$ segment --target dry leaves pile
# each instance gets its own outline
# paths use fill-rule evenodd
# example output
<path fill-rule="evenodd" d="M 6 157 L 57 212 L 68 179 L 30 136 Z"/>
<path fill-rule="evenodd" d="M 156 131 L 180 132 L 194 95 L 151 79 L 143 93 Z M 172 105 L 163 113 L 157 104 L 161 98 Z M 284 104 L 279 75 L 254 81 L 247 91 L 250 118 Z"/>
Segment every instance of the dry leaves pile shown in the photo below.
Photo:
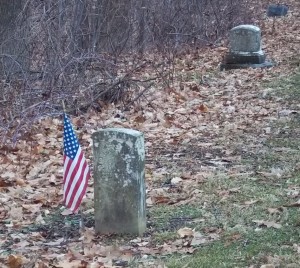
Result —
<path fill-rule="evenodd" d="M 262 143 L 272 132 L 270 125 L 280 117 L 289 117 L 291 109 L 280 100 L 271 102 L 266 96 L 273 90 L 262 85 L 279 77 L 284 77 L 292 73 L 299 64 L 300 38 L 300 5 L 291 0 L 292 11 L 289 16 L 277 20 L 275 33 L 272 32 L 272 21 L 267 19 L 257 22 L 263 33 L 263 47 L 268 57 L 278 63 L 278 66 L 268 69 L 248 69 L 225 72 L 217 72 L 219 63 L 227 49 L 223 47 L 194 50 L 176 61 L 174 72 L 175 80 L 166 88 L 152 88 L 143 99 L 126 112 L 119 111 L 117 106 L 108 106 L 101 114 L 92 111 L 73 120 L 73 124 L 77 127 L 80 140 L 90 162 L 91 159 L 91 134 L 99 128 L 108 127 L 123 127 L 137 129 L 145 134 L 147 157 L 146 173 L 147 187 L 147 203 L 148 207 L 163 203 L 176 206 L 195 202 L 202 194 L 198 187 L 217 171 L 221 170 L 231 176 L 246 176 L 252 172 L 252 167 L 241 164 L 240 160 L 244 154 L 255 154 L 260 148 Z M 150 237 L 137 238 L 117 246 L 105 245 L 100 238 L 93 233 L 93 228 L 88 228 L 78 236 L 67 241 L 63 230 L 55 236 L 47 237 L 47 230 L 29 231 L 32 225 L 46 224 L 48 214 L 61 206 L 62 192 L 62 120 L 48 118 L 33 126 L 33 131 L 13 148 L 6 146 L 2 147 L 0 153 L 0 242 L 0 261 L 10 268 L 25 267 L 43 268 L 48 267 L 101 267 L 126 266 L 133 258 L 138 257 L 142 262 L 147 260 L 150 268 L 149 256 L 168 254 L 176 252 L 193 253 L 197 246 L 219 239 L 222 231 L 216 230 L 201 233 L 188 228 L 178 229 L 178 239 L 169 244 L 152 245 Z M 84 212 L 93 212 L 93 180 L 88 187 L 87 197 L 82 204 Z M 279 224 L 262 220 L 254 220 L 258 227 L 281 228 Z M 169 174 L 181 173 L 170 178 L 169 187 L 161 187 L 158 183 Z M 224 201 L 239 188 L 217 193 Z M 250 206 L 259 201 L 250 199 L 243 205 Z M 144 74 L 151 76 L 152 70 L 144 70 Z M 298 201 L 290 206 L 300 206 Z"/>

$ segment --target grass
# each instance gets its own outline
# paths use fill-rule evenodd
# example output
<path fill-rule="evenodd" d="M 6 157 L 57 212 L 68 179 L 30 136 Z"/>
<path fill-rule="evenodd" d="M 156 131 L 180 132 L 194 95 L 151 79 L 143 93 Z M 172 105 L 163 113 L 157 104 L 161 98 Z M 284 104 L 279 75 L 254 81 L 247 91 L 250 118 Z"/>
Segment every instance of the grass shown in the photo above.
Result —
<path fill-rule="evenodd" d="M 283 79 L 277 80 L 276 80 L 268 85 L 270 87 L 275 89 L 274 94 L 275 92 L 276 96 L 282 97 L 286 100 L 290 102 L 292 102 L 296 101 L 300 99 L 300 69 L 299 69 L 297 70 L 296 70 L 294 74 L 293 74 L 289 77 Z"/>
<path fill-rule="evenodd" d="M 286 228 L 274 231 L 270 229 L 267 229 L 255 232 L 256 231 L 249 232 L 242 237 L 239 241 L 227 244 L 226 239 L 219 241 L 199 249 L 195 255 L 182 258 L 174 256 L 175 257 L 170 258 L 167 267 L 172 268 L 181 268 L 188 263 L 188 267 L 192 268 L 209 267 L 247 267 L 251 265 L 255 267 L 272 262 L 278 265 L 277 267 L 286 267 L 285 265 L 289 263 L 299 263 L 300 259 L 298 255 L 295 254 L 292 244 L 298 242 L 299 232 L 294 228 Z"/>
<path fill-rule="evenodd" d="M 176 230 L 185 226 L 194 228 L 204 233 L 206 228 L 217 227 L 222 229 L 221 240 L 210 244 L 200 246 L 195 254 L 189 256 L 183 255 L 173 255 L 168 259 L 167 267 L 247 267 L 253 265 L 259 268 L 261 264 L 268 263 L 269 258 L 275 258 L 280 265 L 276 267 L 285 267 L 284 264 L 289 263 L 296 263 L 300 265 L 300 259 L 294 250 L 293 245 L 298 243 L 300 232 L 298 225 L 300 224 L 300 216 L 297 208 L 284 208 L 283 206 L 287 204 L 291 201 L 287 196 L 285 191 L 292 180 L 288 181 L 284 180 L 278 181 L 273 185 L 270 181 L 252 180 L 248 178 L 242 179 L 233 179 L 223 176 L 213 179 L 203 186 L 202 190 L 214 201 L 207 207 L 203 209 L 203 204 L 176 207 L 168 206 L 161 206 L 151 211 L 151 218 L 155 219 L 158 229 L 163 227 L 163 231 L 154 233 L 153 242 L 160 244 L 167 243 L 171 243 L 177 239 Z M 224 202 L 220 202 L 221 197 L 216 194 L 217 189 L 230 189 L 232 186 L 239 187 L 239 191 L 230 195 Z M 262 220 L 279 223 L 283 226 L 280 229 L 260 227 L 253 220 Z M 174 226 L 171 221 L 175 219 L 179 219 L 183 217 L 187 220 Z M 268 212 L 268 208 L 279 208 L 278 213 L 272 214 Z M 252 205 L 245 205 L 245 201 L 256 200 L 258 201 Z M 199 223 L 193 223 L 195 218 L 201 218 L 204 220 Z M 238 234 L 237 242 L 231 238 Z M 299 174 L 295 174 L 295 179 Z"/>
<path fill-rule="evenodd" d="M 191 255 L 181 254 L 173 254 L 162 260 L 168 268 L 234 267 L 260 267 L 264 264 L 272 264 L 276 267 L 300 267 L 300 256 L 297 252 L 300 234 L 300 219 L 299 208 L 285 206 L 297 201 L 300 176 L 300 169 L 297 165 L 300 161 L 300 118 L 296 113 L 285 120 L 279 120 L 271 126 L 273 131 L 264 145 L 264 150 L 259 152 L 255 155 L 245 157 L 244 161 L 253 166 L 253 175 L 246 177 L 231 177 L 225 173 L 216 175 L 200 186 L 203 193 L 197 202 L 192 205 L 176 206 L 166 206 L 154 207 L 150 212 L 150 217 L 153 221 L 155 230 L 152 240 L 155 244 L 171 243 L 178 238 L 176 231 L 183 227 L 190 227 L 202 233 L 207 232 L 207 228 L 220 228 L 220 240 L 197 246 L 196 253 Z M 300 100 L 300 69 L 294 75 L 267 86 L 274 88 L 271 97 L 281 98 L 283 106 L 297 108 Z M 280 228 L 259 226 L 255 221 L 260 220 L 281 224 Z M 194 221 L 200 217 L 201 221 Z M 293 193 L 296 198 L 292 197 Z"/>

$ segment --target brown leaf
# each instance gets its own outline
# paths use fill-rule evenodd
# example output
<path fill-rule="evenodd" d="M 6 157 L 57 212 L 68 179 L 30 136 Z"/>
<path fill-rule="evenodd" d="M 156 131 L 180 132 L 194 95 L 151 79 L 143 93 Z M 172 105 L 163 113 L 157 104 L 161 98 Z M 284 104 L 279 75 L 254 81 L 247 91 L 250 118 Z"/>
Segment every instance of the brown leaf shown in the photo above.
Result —
<path fill-rule="evenodd" d="M 28 211 L 29 211 L 34 214 L 41 211 L 40 210 L 40 209 L 42 205 L 41 203 L 37 204 L 22 204 L 22 207 Z"/>
<path fill-rule="evenodd" d="M 171 201 L 170 197 L 166 196 L 156 196 L 152 198 L 156 201 L 153 201 L 157 204 L 169 203 Z"/>
<path fill-rule="evenodd" d="M 203 113 L 207 113 L 208 111 L 208 107 L 204 104 L 200 104 L 200 106 L 198 108 L 199 111 Z"/>
<path fill-rule="evenodd" d="M 17 178 L 16 181 L 16 185 L 23 186 L 27 185 L 26 184 L 25 180 L 20 178 Z"/>
<path fill-rule="evenodd" d="M 134 122 L 139 123 L 143 123 L 147 120 L 146 119 L 144 115 L 139 115 L 134 118 Z"/>
<path fill-rule="evenodd" d="M 186 227 L 179 229 L 177 232 L 181 238 L 189 237 L 193 237 L 195 232 L 194 231 L 193 229 Z"/>
<path fill-rule="evenodd" d="M 9 268 L 21 268 L 23 264 L 23 261 L 21 256 L 11 255 L 9 255 L 7 260 L 7 264 Z"/>
<path fill-rule="evenodd" d="M 58 263 L 58 267 L 67 268 L 86 268 L 87 266 L 88 265 L 82 266 L 82 261 L 80 260 L 63 260 Z"/>
<path fill-rule="evenodd" d="M 48 268 L 49 266 L 45 263 L 41 261 L 38 261 L 36 268 Z"/>
<path fill-rule="evenodd" d="M 4 188 L 13 186 L 13 183 L 9 181 L 4 180 L 0 178 L 0 188 Z"/>

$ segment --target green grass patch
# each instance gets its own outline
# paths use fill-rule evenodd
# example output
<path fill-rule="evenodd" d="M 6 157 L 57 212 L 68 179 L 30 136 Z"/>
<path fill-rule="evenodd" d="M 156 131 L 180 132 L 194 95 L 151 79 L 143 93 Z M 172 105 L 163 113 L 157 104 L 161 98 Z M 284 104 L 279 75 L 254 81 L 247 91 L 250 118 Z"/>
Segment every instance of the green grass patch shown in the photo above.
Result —
<path fill-rule="evenodd" d="M 295 73 L 288 77 L 282 78 L 283 79 L 278 79 L 273 82 L 268 84 L 268 87 L 276 89 L 273 93 L 274 97 L 275 96 L 283 97 L 285 100 L 293 102 L 298 101 L 299 101 L 300 97 L 300 69 L 299 69 L 295 71 Z"/>
<path fill-rule="evenodd" d="M 152 227 L 158 232 L 167 232 L 179 229 L 179 228 L 187 226 L 191 226 L 191 222 L 193 222 L 193 219 L 198 218 L 202 216 L 204 212 L 201 208 L 195 205 L 179 206 L 162 205 L 151 209 L 150 212 L 150 216 Z"/>
<path fill-rule="evenodd" d="M 272 130 L 268 138 L 257 151 L 243 154 L 243 160 L 247 165 L 250 176 L 238 176 L 228 175 L 225 171 L 217 173 L 201 185 L 194 185 L 202 191 L 197 200 L 191 205 L 153 207 L 150 212 L 150 217 L 154 230 L 152 240 L 154 244 L 172 243 L 172 241 L 178 241 L 177 231 L 183 227 L 189 227 L 204 235 L 209 234 L 210 230 L 218 230 L 220 239 L 197 245 L 194 254 L 180 254 L 180 248 L 177 254 L 172 254 L 160 260 L 169 268 L 233 267 L 260 267 L 264 264 L 272 264 L 276 267 L 300 267 L 300 256 L 297 251 L 300 244 L 300 215 L 298 207 L 287 207 L 299 199 L 300 191 L 300 117 L 297 113 L 299 109 L 300 93 L 300 69 L 288 78 L 278 80 L 266 86 L 274 89 L 271 94 L 281 102 L 283 109 L 293 109 L 297 111 L 281 118 L 270 125 Z"/>
<path fill-rule="evenodd" d="M 264 229 L 257 231 L 251 231 L 244 235 L 237 242 L 231 242 L 225 239 L 200 248 L 198 250 L 193 256 L 174 256 L 170 258 L 167 267 L 172 268 L 190 267 L 188 268 L 214 267 L 218 268 L 225 267 L 248 267 L 252 265 L 255 267 L 259 267 L 263 264 L 273 263 L 277 267 L 286 267 L 287 264 L 292 263 L 300 264 L 300 258 L 298 254 L 295 254 L 295 249 L 293 248 L 293 244 L 298 242 L 299 233 L 298 229 L 286 227 L 280 230 Z"/>

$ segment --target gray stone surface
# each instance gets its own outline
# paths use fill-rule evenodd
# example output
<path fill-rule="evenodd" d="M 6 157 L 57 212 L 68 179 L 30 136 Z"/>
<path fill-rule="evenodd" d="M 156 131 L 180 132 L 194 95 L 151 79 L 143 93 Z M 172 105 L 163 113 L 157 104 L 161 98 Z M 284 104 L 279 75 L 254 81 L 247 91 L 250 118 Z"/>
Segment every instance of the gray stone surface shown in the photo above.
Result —
<path fill-rule="evenodd" d="M 259 64 L 244 64 L 246 63 L 241 64 L 237 63 L 238 64 L 221 64 L 220 69 L 221 71 L 226 70 L 240 69 L 251 68 L 269 68 L 274 66 L 275 64 L 271 62 L 267 61 L 264 62 Z"/>
<path fill-rule="evenodd" d="M 288 11 L 288 6 L 279 4 L 272 4 L 268 6 L 267 12 L 267 16 L 270 17 L 278 17 L 287 15 Z"/>
<path fill-rule="evenodd" d="M 257 68 L 270 67 L 274 65 L 270 62 L 266 62 L 266 57 L 265 53 L 261 50 L 261 32 L 259 27 L 252 25 L 242 25 L 232 28 L 229 36 L 230 48 L 229 53 L 225 54 L 224 60 L 221 65 L 221 70 L 226 70 L 252 67 L 253 68 Z"/>
<path fill-rule="evenodd" d="M 232 53 L 228 53 L 225 57 L 225 60 L 227 64 L 241 64 L 245 63 L 254 64 L 259 64 L 264 62 L 266 57 L 264 53 L 263 52 L 259 53 L 253 53 L 255 52 L 245 54 L 230 52 Z"/>
<path fill-rule="evenodd" d="M 230 30 L 230 52 L 240 53 L 241 52 L 249 53 L 254 52 L 260 52 L 261 50 L 261 32 L 259 27 L 251 25 L 240 25 Z"/>
<path fill-rule="evenodd" d="M 146 230 L 146 203 L 144 173 L 145 160 L 144 137 L 142 133 L 131 129 L 113 128 L 99 130 L 99 131 L 93 134 L 94 171 L 95 205 L 95 232 L 105 234 L 111 233 L 134 234 L 140 235 Z"/>

